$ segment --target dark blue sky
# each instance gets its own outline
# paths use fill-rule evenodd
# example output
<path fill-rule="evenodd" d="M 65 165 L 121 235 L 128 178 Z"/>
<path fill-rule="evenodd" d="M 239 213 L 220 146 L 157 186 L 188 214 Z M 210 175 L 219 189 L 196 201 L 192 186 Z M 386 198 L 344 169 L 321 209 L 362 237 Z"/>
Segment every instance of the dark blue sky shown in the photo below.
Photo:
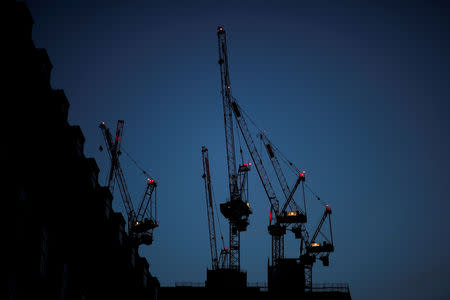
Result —
<path fill-rule="evenodd" d="M 435 299 L 448 299 L 450 274 L 450 222 L 447 215 L 450 210 L 449 77 L 450 73 L 449 8 L 444 1 L 403 2 L 377 1 L 272 1 L 179 1 L 28 1 L 35 22 L 33 38 L 37 47 L 46 48 L 53 64 L 52 87 L 65 90 L 70 102 L 70 123 L 80 125 L 86 137 L 85 154 L 96 159 L 102 171 L 100 177 L 105 180 L 107 168 L 106 154 L 97 150 L 103 139 L 97 125 L 103 120 L 113 129 L 118 118 L 125 120 L 123 145 L 159 182 L 159 222 L 154 245 L 140 249 L 149 260 L 151 271 L 165 286 L 180 281 L 204 282 L 210 261 L 206 212 L 202 179 L 201 145 L 209 147 L 216 201 L 223 202 L 227 194 L 225 148 L 218 59 L 216 28 L 221 23 L 227 30 L 233 94 L 257 123 L 295 164 L 307 171 L 310 186 L 332 207 L 336 249 L 328 269 L 316 264 L 313 277 L 314 282 L 350 282 L 353 299 L 425 299 L 428 293 Z M 269 205 L 254 169 L 250 178 L 250 197 L 254 213 L 248 231 L 242 234 L 241 266 L 248 271 L 249 282 L 266 281 L 267 258 L 270 254 L 270 238 L 267 232 Z M 122 163 L 136 206 L 144 190 L 144 179 L 124 156 Z M 310 219 L 315 225 L 323 210 L 312 201 Z M 295 255 L 295 244 L 290 237 L 288 254 Z M 123 212 L 121 201 L 116 197 L 114 208 Z"/>

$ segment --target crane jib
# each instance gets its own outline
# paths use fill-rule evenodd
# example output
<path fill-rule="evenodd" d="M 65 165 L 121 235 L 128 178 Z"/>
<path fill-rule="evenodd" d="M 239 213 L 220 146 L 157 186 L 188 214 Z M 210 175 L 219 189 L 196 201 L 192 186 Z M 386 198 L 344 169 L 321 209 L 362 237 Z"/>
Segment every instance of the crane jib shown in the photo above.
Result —
<path fill-rule="evenodd" d="M 236 116 L 236 118 L 242 117 L 241 116 L 241 114 L 238 107 L 236 102 L 234 101 L 232 102 L 231 102 L 233 110 Z"/>

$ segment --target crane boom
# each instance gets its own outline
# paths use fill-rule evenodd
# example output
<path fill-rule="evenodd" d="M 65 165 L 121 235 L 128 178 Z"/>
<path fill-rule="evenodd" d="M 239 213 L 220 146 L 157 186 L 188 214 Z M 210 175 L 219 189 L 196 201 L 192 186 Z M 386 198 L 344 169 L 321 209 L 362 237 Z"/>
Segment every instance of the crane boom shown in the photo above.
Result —
<path fill-rule="evenodd" d="M 107 150 L 111 159 L 111 165 L 108 186 L 112 189 L 112 180 L 115 178 L 118 185 L 122 200 L 127 214 L 128 220 L 128 226 L 130 230 L 136 220 L 136 216 L 131 199 L 126 183 L 124 175 L 118 159 L 119 155 L 122 134 L 124 121 L 119 119 L 116 130 L 116 135 L 113 143 L 111 131 L 106 126 L 104 122 L 99 125 L 105 140 L 107 146 Z"/>
<path fill-rule="evenodd" d="M 265 134 L 259 134 L 259 136 L 263 142 L 276 175 L 286 199 L 286 201 L 282 208 L 280 214 L 284 214 L 288 205 L 294 212 L 298 211 L 301 215 L 306 216 L 305 212 L 300 208 L 297 205 L 293 199 L 293 195 L 298 186 L 299 183 L 305 179 L 303 173 L 300 173 L 297 181 L 294 186 L 293 190 L 290 189 L 285 176 L 283 172 L 277 156 L 276 156 L 271 143 Z M 306 217 L 303 221 L 306 222 Z"/>
<path fill-rule="evenodd" d="M 271 217 L 273 212 L 275 217 L 274 220 L 274 224 L 269 224 L 268 230 L 272 237 L 272 262 L 276 263 L 279 259 L 284 257 L 284 235 L 286 232 L 286 227 L 282 225 L 278 222 L 279 212 L 279 202 L 277 198 L 268 175 L 264 166 L 262 160 L 251 135 L 245 119 L 242 114 L 238 104 L 233 97 L 233 102 L 231 102 L 232 109 L 245 142 L 256 169 L 265 191 L 271 206 Z"/>
<path fill-rule="evenodd" d="M 148 178 L 145 192 L 139 207 L 138 213 L 135 212 L 122 169 L 119 160 L 120 150 L 123 133 L 124 121 L 118 120 L 116 131 L 116 135 L 113 142 L 112 134 L 103 121 L 99 126 L 104 137 L 107 148 L 111 161 L 111 166 L 108 181 L 108 185 L 111 190 L 114 188 L 114 179 L 116 180 L 125 209 L 128 221 L 128 231 L 133 242 L 138 246 L 141 244 L 151 245 L 153 240 L 153 229 L 158 227 L 156 219 L 156 189 L 157 185 L 155 180 Z M 145 215 L 150 215 L 149 219 Z"/>
<path fill-rule="evenodd" d="M 286 210 L 288 205 L 289 205 L 293 198 L 293 196 L 297 189 L 300 183 L 305 180 L 304 175 L 304 173 L 299 173 L 299 175 L 288 197 L 286 201 L 281 210 L 281 211 L 283 214 Z"/>
<path fill-rule="evenodd" d="M 246 122 L 241 113 L 235 98 L 232 96 L 229 72 L 227 47 L 225 30 L 219 25 L 218 30 L 219 61 L 221 77 L 221 88 L 223 103 L 225 127 L 227 157 L 230 193 L 230 198 L 231 202 L 234 200 L 241 201 L 239 193 L 239 188 L 237 184 L 236 164 L 232 115 L 234 114 L 241 132 L 253 161 L 256 166 L 258 174 L 263 186 L 271 206 L 271 216 L 273 210 L 275 217 L 275 225 L 269 224 L 269 231 L 272 237 L 272 261 L 276 261 L 284 256 L 284 247 L 283 236 L 287 229 L 276 222 L 279 211 L 279 203 L 261 159 L 249 130 Z M 233 232 L 239 233 L 238 228 L 233 229 L 233 225 L 230 222 L 230 268 L 235 265 L 231 260 L 240 252 L 233 252 L 236 245 L 240 242 L 232 239 L 240 238 L 238 235 L 233 235 Z"/>
<path fill-rule="evenodd" d="M 210 246 L 212 265 L 213 270 L 219 269 L 219 262 L 218 257 L 216 237 L 215 224 L 214 211 L 212 189 L 209 162 L 208 149 L 204 146 L 202 146 L 203 173 L 202 177 L 204 180 L 205 188 L 206 202 L 208 222 L 209 236 Z"/>

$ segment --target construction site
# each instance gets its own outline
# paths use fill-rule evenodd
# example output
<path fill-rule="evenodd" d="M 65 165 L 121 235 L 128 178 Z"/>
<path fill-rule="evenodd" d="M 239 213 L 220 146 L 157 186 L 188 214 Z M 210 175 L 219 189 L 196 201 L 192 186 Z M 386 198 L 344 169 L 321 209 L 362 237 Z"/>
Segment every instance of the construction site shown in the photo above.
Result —
<path fill-rule="evenodd" d="M 1 149 L 2 167 L 7 175 L 2 182 L 2 190 L 6 191 L 5 226 L 6 257 L 7 299 L 259 299 L 351 299 L 350 286 L 344 283 L 334 284 L 315 282 L 313 268 L 333 269 L 333 253 L 338 250 L 333 237 L 333 208 L 310 184 L 307 171 L 293 162 L 298 158 L 287 158 L 280 149 L 290 145 L 274 145 L 265 130 L 258 129 L 232 90 L 227 31 L 223 25 L 215 29 L 217 44 L 210 47 L 218 50 L 216 76 L 220 89 L 215 104 L 223 110 L 223 130 L 214 134 L 224 136 L 225 157 L 220 158 L 225 164 L 210 160 L 207 136 L 204 144 L 198 145 L 198 164 L 202 169 L 203 194 L 194 196 L 201 199 L 207 216 L 198 214 L 208 232 L 210 258 L 204 258 L 208 263 L 205 282 L 201 285 L 182 284 L 173 286 L 161 286 L 157 273 L 151 270 L 152 257 L 141 257 L 139 250 L 146 247 L 159 248 L 155 238 L 166 221 L 160 216 L 159 203 L 170 200 L 157 190 L 160 184 L 158 175 L 145 170 L 122 146 L 122 140 L 127 138 L 124 129 L 127 120 L 121 119 L 111 125 L 104 121 L 97 124 L 104 141 L 98 141 L 99 150 L 108 162 L 106 183 L 102 184 L 99 179 L 100 169 L 95 159 L 86 157 L 84 151 L 85 138 L 80 127 L 69 123 L 69 102 L 63 90 L 51 88 L 50 79 L 53 66 L 46 50 L 35 46 L 32 36 L 33 20 L 32 13 L 24 2 L 6 1 L 12 24 L 7 36 L 7 80 L 5 95 L 10 95 L 5 109 L 14 121 L 6 131 L 8 146 Z M 253 202 L 266 203 L 270 208 L 266 230 L 271 240 L 271 258 L 259 263 L 267 266 L 267 282 L 260 286 L 249 285 L 246 271 L 241 266 L 241 233 L 247 231 L 253 215 L 263 213 L 252 210 Z M 128 156 L 142 174 L 142 197 L 138 200 L 128 188 L 127 174 L 122 168 L 126 162 L 124 156 Z M 226 164 L 227 182 L 214 182 L 215 167 Z M 213 183 L 227 185 L 228 194 L 214 194 Z M 263 189 L 266 199 L 254 199 L 251 194 L 257 189 Z M 122 212 L 112 209 L 113 202 L 121 204 Z M 226 232 L 219 230 L 220 222 L 227 222 Z M 289 249 L 285 240 L 291 240 L 296 249 Z M 253 172 L 258 181 L 249 183 L 249 177 Z"/>

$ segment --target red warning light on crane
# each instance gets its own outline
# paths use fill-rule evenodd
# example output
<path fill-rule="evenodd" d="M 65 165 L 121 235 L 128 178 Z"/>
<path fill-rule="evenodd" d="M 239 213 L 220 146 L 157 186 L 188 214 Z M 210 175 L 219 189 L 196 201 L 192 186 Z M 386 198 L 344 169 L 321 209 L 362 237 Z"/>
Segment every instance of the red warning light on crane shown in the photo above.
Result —
<path fill-rule="evenodd" d="M 224 29 L 221 27 L 219 27 L 219 31 L 222 31 Z"/>

